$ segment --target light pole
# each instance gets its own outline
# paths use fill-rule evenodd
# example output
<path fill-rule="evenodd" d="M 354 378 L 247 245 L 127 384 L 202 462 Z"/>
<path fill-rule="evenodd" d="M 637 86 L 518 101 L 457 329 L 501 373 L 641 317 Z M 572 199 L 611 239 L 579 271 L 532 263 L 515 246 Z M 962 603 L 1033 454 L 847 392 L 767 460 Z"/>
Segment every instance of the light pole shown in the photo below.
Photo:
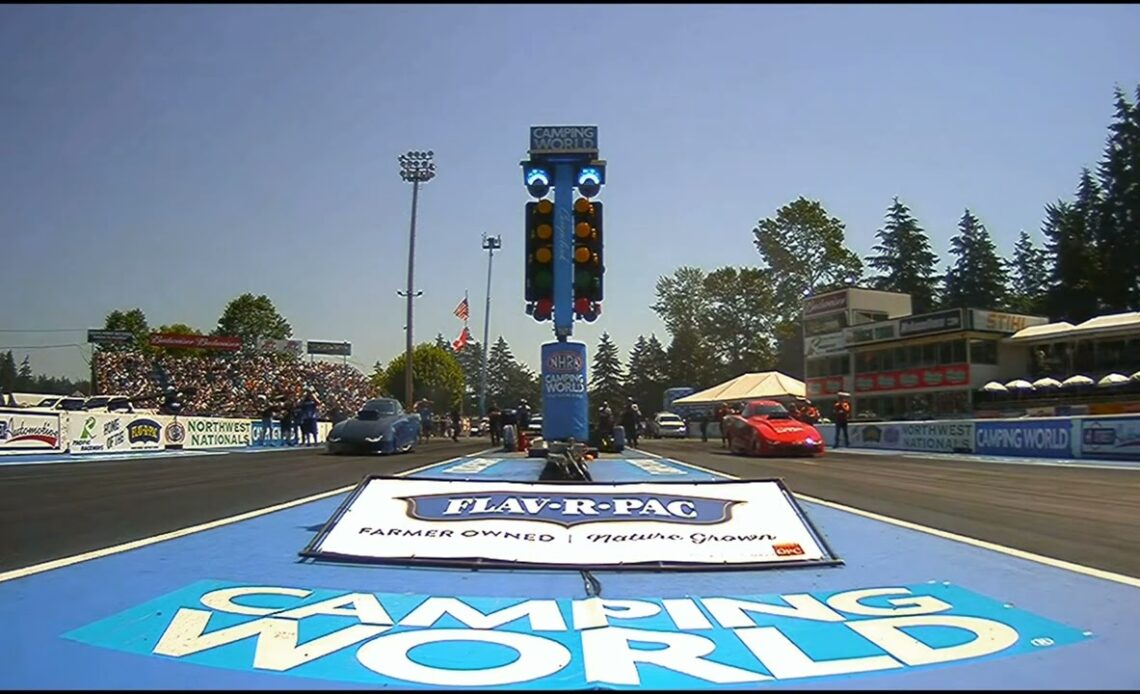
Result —
<path fill-rule="evenodd" d="M 423 293 L 413 291 L 416 221 L 419 185 L 431 180 L 435 175 L 435 167 L 432 151 L 411 151 L 399 156 L 400 174 L 403 180 L 413 184 L 407 280 L 407 291 L 399 294 L 406 297 L 407 303 L 406 328 L 406 348 L 405 385 L 407 408 L 410 412 L 414 406 L 413 387 L 413 299 Z"/>
<path fill-rule="evenodd" d="M 491 297 L 491 285 L 493 258 L 494 250 L 501 248 L 501 236 L 490 237 L 484 234 L 481 248 L 489 252 L 485 312 L 485 321 L 483 335 L 482 352 L 481 379 L 479 397 L 479 405 L 480 417 L 486 417 L 486 395 L 487 379 L 489 324 Z"/>

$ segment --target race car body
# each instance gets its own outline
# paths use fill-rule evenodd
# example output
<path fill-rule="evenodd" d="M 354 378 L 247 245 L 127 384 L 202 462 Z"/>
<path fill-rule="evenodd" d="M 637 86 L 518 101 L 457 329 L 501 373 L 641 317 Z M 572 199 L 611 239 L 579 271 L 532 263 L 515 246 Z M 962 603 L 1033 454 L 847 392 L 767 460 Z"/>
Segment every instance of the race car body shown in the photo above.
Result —
<path fill-rule="evenodd" d="M 335 425 L 329 433 L 326 443 L 328 452 L 333 454 L 344 453 L 392 453 L 413 451 L 420 435 L 420 420 L 406 413 L 399 401 L 389 398 L 378 398 L 367 401 L 356 415 Z"/>
<path fill-rule="evenodd" d="M 740 415 L 730 415 L 724 419 L 730 452 L 751 455 L 821 455 L 824 451 L 823 437 L 814 426 L 794 419 L 782 404 L 772 400 L 756 400 L 748 403 Z"/>

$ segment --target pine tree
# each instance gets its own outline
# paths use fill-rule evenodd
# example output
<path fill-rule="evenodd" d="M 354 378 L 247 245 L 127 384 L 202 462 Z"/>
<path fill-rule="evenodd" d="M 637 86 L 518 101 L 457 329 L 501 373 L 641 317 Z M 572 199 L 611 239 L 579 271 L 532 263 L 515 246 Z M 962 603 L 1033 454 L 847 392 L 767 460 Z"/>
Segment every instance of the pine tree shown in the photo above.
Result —
<path fill-rule="evenodd" d="M 666 351 L 654 333 L 647 342 L 643 363 L 643 371 L 646 384 L 645 397 L 647 401 L 648 409 L 643 409 L 646 414 L 656 413 L 660 408 L 663 401 L 664 391 L 668 387 L 666 383 L 667 379 L 668 357 Z"/>
<path fill-rule="evenodd" d="M 506 407 L 509 382 L 511 376 L 515 368 L 515 360 L 507 343 L 503 337 L 499 337 L 489 352 L 488 359 L 487 395 L 488 402 L 497 401 L 500 407 Z"/>
<path fill-rule="evenodd" d="M 1100 262 L 1096 237 L 1099 224 L 1098 218 L 1102 203 L 1102 195 L 1099 186 L 1088 170 L 1084 168 L 1079 181 L 1075 200 L 1072 204 L 1061 201 L 1046 206 L 1046 218 L 1043 224 L 1043 233 L 1046 239 L 1046 251 L 1051 263 L 1050 287 L 1047 302 L 1048 313 L 1052 318 L 1080 322 L 1097 315 L 1103 280 L 1099 266 Z"/>
<path fill-rule="evenodd" d="M 15 392 L 18 373 L 11 350 L 0 356 L 0 392 L 6 393 Z"/>
<path fill-rule="evenodd" d="M 1049 280 L 1049 269 L 1047 265 L 1045 251 L 1034 244 L 1028 233 L 1022 230 L 1014 249 L 1012 260 L 1008 263 L 1010 286 L 1009 308 L 1015 311 L 1035 315 L 1044 312 Z"/>
<path fill-rule="evenodd" d="M 912 298 L 913 312 L 920 313 L 929 311 L 935 306 L 938 277 L 936 273 L 938 258 L 932 250 L 928 236 L 907 207 L 896 196 L 886 215 L 884 227 L 875 234 L 881 243 L 872 249 L 878 254 L 866 259 L 869 266 L 881 273 L 872 279 L 872 286 L 882 290 L 909 293 Z"/>
<path fill-rule="evenodd" d="M 437 333 L 434 343 L 435 346 L 448 351 L 453 351 L 452 348 L 451 342 L 444 337 L 442 333 Z"/>
<path fill-rule="evenodd" d="M 630 351 L 627 362 L 628 366 L 627 375 L 624 385 L 625 392 L 637 402 L 644 412 L 649 402 L 647 395 L 648 385 L 646 369 L 646 357 L 649 343 L 643 335 L 639 335 L 633 347 Z"/>
<path fill-rule="evenodd" d="M 622 408 L 624 375 L 618 349 L 611 339 L 607 332 L 603 332 L 599 341 L 590 370 L 590 391 L 589 398 L 595 411 L 604 402 L 608 402 L 615 413 L 620 413 Z"/>
<path fill-rule="evenodd" d="M 488 374 L 487 397 L 488 408 L 493 402 L 501 408 L 515 407 L 520 399 L 526 398 L 533 409 L 539 407 L 541 396 L 537 377 L 530 369 L 516 361 L 505 339 L 501 335 L 490 351 L 488 357 Z"/>
<path fill-rule="evenodd" d="M 948 269 L 945 280 L 944 307 L 999 309 L 1004 307 L 1007 293 L 1007 280 L 1005 267 L 988 232 L 979 220 L 966 208 L 959 224 L 959 234 L 952 239 L 950 253 L 958 258 L 953 267 Z"/>
<path fill-rule="evenodd" d="M 24 391 L 33 391 L 33 374 L 31 369 L 29 356 L 26 354 L 17 371 L 17 376 L 15 386 L 15 390 Z"/>
<path fill-rule="evenodd" d="M 1104 154 L 1098 168 L 1102 198 L 1095 219 L 1088 219 L 1099 250 L 1099 268 L 1101 281 L 1097 284 L 1102 312 L 1115 313 L 1140 308 L 1140 87 L 1137 87 L 1137 104 L 1130 103 L 1121 89 L 1115 91 L 1115 112 Z M 1084 212 L 1079 192 L 1077 206 Z"/>

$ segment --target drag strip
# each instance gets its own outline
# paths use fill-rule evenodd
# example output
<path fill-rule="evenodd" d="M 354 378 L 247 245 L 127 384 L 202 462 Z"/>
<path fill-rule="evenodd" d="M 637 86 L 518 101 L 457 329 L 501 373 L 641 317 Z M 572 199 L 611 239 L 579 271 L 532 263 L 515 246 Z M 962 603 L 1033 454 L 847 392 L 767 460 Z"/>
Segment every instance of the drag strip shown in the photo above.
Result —
<path fill-rule="evenodd" d="M 1052 466 L 1009 465 L 953 460 L 917 459 L 889 453 L 873 456 L 828 452 L 823 458 L 765 459 L 730 455 L 716 442 L 642 440 L 641 449 L 746 479 L 781 477 L 794 492 L 926 526 L 1059 559 L 1132 576 L 1140 576 L 1140 475 L 1136 471 Z"/>
<path fill-rule="evenodd" d="M 254 510 L 359 482 L 366 474 L 394 474 L 437 461 L 488 449 L 488 441 L 480 438 L 457 442 L 433 441 L 419 446 L 416 453 L 392 456 L 328 456 L 322 448 L 291 450 L 255 455 L 212 455 L 104 461 L 88 460 L 78 464 L 10 466 L 0 468 L 0 572 L 135 540 Z"/>

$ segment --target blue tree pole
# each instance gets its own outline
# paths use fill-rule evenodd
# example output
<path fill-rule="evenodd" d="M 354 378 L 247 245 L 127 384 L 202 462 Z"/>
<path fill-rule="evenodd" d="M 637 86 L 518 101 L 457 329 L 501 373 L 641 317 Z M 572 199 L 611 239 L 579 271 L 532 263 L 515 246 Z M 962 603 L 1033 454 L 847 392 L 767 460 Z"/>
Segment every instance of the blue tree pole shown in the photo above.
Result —
<path fill-rule="evenodd" d="M 554 308 L 553 312 L 554 332 L 558 341 L 565 342 L 573 333 L 573 294 L 572 290 L 573 276 L 573 203 L 574 167 L 571 161 L 563 159 L 555 161 L 555 209 L 553 286 Z"/>

